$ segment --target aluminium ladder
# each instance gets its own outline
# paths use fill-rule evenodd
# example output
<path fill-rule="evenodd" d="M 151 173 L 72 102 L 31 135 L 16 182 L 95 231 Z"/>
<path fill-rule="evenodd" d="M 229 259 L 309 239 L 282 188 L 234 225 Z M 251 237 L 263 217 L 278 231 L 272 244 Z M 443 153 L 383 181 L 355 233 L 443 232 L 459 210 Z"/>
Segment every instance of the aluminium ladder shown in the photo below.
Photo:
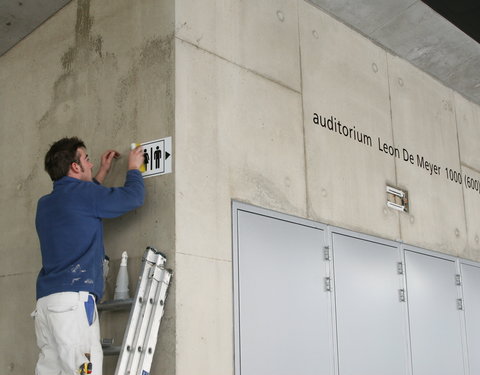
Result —
<path fill-rule="evenodd" d="M 168 288 L 172 275 L 172 271 L 165 268 L 166 258 L 163 254 L 151 247 L 147 247 L 142 261 L 143 265 L 139 278 L 135 295 L 118 360 L 115 375 L 149 375 L 154 352 L 157 340 L 160 323 L 164 313 L 164 306 Z"/>

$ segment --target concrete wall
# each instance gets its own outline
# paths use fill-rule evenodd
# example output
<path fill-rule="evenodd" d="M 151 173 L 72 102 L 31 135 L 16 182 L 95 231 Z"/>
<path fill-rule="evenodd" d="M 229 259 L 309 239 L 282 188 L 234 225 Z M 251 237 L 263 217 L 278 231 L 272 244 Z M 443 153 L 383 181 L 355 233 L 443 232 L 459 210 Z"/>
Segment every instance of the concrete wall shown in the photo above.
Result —
<path fill-rule="evenodd" d="M 0 59 L 1 164 L 1 229 L 0 296 L 3 306 L 1 310 L 0 373 L 32 374 L 38 354 L 35 344 L 33 321 L 29 316 L 35 305 L 35 281 L 41 262 L 34 224 L 36 202 L 40 196 L 51 191 L 51 181 L 43 169 L 43 157 L 50 144 L 62 137 L 76 135 L 83 139 L 94 162 L 98 167 L 100 154 L 108 148 L 114 148 L 126 155 L 132 141 L 142 142 L 174 135 L 174 104 L 173 1 L 148 0 L 135 2 L 125 0 L 105 1 L 75 0 Z M 134 290 L 141 257 L 147 244 L 167 252 L 171 268 L 174 263 L 174 175 L 170 175 L 146 180 L 148 195 L 145 206 L 121 218 L 105 221 L 105 246 L 113 264 L 107 287 L 107 298 L 112 297 L 121 251 L 129 252 L 130 290 Z M 158 349 L 162 351 L 161 359 L 157 356 L 152 369 L 155 374 L 175 374 L 174 316 L 175 296 L 172 288 Z M 117 342 L 121 342 L 125 321 L 111 313 L 102 316 L 102 332 L 105 337 L 116 336 Z M 105 184 L 111 186 L 123 184 L 127 160 L 124 156 L 115 165 Z M 105 358 L 106 374 L 113 373 L 116 358 Z"/>
<path fill-rule="evenodd" d="M 404 61 L 392 55 L 303 0 L 221 1 L 209 0 L 198 4 L 180 0 L 176 2 L 176 84 L 176 270 L 177 374 L 233 374 L 232 263 L 231 199 L 238 200 L 282 212 L 474 260 L 480 260 L 478 227 L 480 196 L 478 191 L 465 186 L 464 177 L 479 179 L 480 167 L 476 147 L 480 139 L 479 108 Z M 410 213 L 400 213 L 386 207 L 386 185 L 396 186 L 409 191 Z M 313 123 L 314 113 L 341 124 L 370 138 L 361 141 Z M 450 169 L 462 178 L 463 184 L 449 180 L 447 174 Z"/>

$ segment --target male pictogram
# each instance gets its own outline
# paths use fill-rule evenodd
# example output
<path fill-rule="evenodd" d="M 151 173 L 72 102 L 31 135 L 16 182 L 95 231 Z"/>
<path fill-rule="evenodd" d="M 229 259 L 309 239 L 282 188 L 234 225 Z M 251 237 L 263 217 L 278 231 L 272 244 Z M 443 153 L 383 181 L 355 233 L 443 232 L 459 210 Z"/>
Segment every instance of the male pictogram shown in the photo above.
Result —
<path fill-rule="evenodd" d="M 155 167 L 156 169 L 160 168 L 161 153 L 161 149 L 160 151 L 159 146 L 156 146 L 156 149 L 154 153 Z"/>

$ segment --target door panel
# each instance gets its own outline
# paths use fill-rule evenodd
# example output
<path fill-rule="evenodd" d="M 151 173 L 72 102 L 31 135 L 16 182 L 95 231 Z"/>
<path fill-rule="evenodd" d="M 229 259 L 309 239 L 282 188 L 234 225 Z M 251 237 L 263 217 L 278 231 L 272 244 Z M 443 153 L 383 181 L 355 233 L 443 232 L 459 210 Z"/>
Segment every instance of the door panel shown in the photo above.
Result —
<path fill-rule="evenodd" d="M 240 375 L 307 375 L 332 374 L 332 329 L 329 294 L 324 291 L 325 263 L 323 259 L 324 230 L 240 210 L 238 210 L 238 246 L 237 255 L 238 269 L 238 325 L 237 342 L 240 365 Z"/>
<path fill-rule="evenodd" d="M 466 326 L 466 333 L 468 348 L 470 375 L 480 374 L 480 319 L 480 268 L 476 266 L 465 264 L 461 264 L 461 268 L 463 283 L 463 289 L 465 310 Z"/>
<path fill-rule="evenodd" d="M 406 312 L 404 303 L 399 300 L 399 290 L 402 286 L 400 277 L 397 272 L 397 264 L 400 259 L 398 248 L 383 244 L 335 233 L 333 239 L 338 346 L 339 370 L 340 375 L 405 375 L 407 371 L 407 354 L 408 342 L 406 326 Z"/>
<path fill-rule="evenodd" d="M 408 301 L 410 321 L 413 375 L 459 375 L 464 374 L 464 370 L 462 353 L 461 316 L 457 306 L 457 287 L 455 282 L 456 266 L 454 261 L 411 251 L 405 251 L 406 270 L 408 294 Z"/>

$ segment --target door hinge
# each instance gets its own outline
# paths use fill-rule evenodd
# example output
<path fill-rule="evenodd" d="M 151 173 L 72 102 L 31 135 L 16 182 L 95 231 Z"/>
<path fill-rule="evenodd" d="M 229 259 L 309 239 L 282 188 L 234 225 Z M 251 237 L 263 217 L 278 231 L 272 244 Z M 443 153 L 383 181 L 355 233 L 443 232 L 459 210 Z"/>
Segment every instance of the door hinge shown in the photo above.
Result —
<path fill-rule="evenodd" d="M 330 292 L 331 290 L 331 278 L 329 277 L 325 277 L 324 282 L 325 290 L 326 292 Z"/>
<path fill-rule="evenodd" d="M 457 286 L 458 286 L 462 285 L 462 281 L 461 276 L 460 274 L 456 274 L 455 277 L 455 281 Z"/>
<path fill-rule="evenodd" d="M 464 308 L 463 303 L 463 299 L 459 298 L 458 300 L 457 298 L 457 309 L 459 310 L 463 310 Z"/>
<path fill-rule="evenodd" d="M 326 261 L 330 261 L 330 253 L 329 249 L 330 250 L 329 246 L 324 246 L 323 250 L 324 252 L 324 260 Z"/>
<path fill-rule="evenodd" d="M 406 300 L 406 294 L 405 289 L 399 289 L 399 301 L 401 302 L 405 302 Z"/>
<path fill-rule="evenodd" d="M 404 269 L 403 264 L 402 262 L 398 262 L 397 265 L 397 272 L 399 275 L 403 275 L 404 273 Z"/>

